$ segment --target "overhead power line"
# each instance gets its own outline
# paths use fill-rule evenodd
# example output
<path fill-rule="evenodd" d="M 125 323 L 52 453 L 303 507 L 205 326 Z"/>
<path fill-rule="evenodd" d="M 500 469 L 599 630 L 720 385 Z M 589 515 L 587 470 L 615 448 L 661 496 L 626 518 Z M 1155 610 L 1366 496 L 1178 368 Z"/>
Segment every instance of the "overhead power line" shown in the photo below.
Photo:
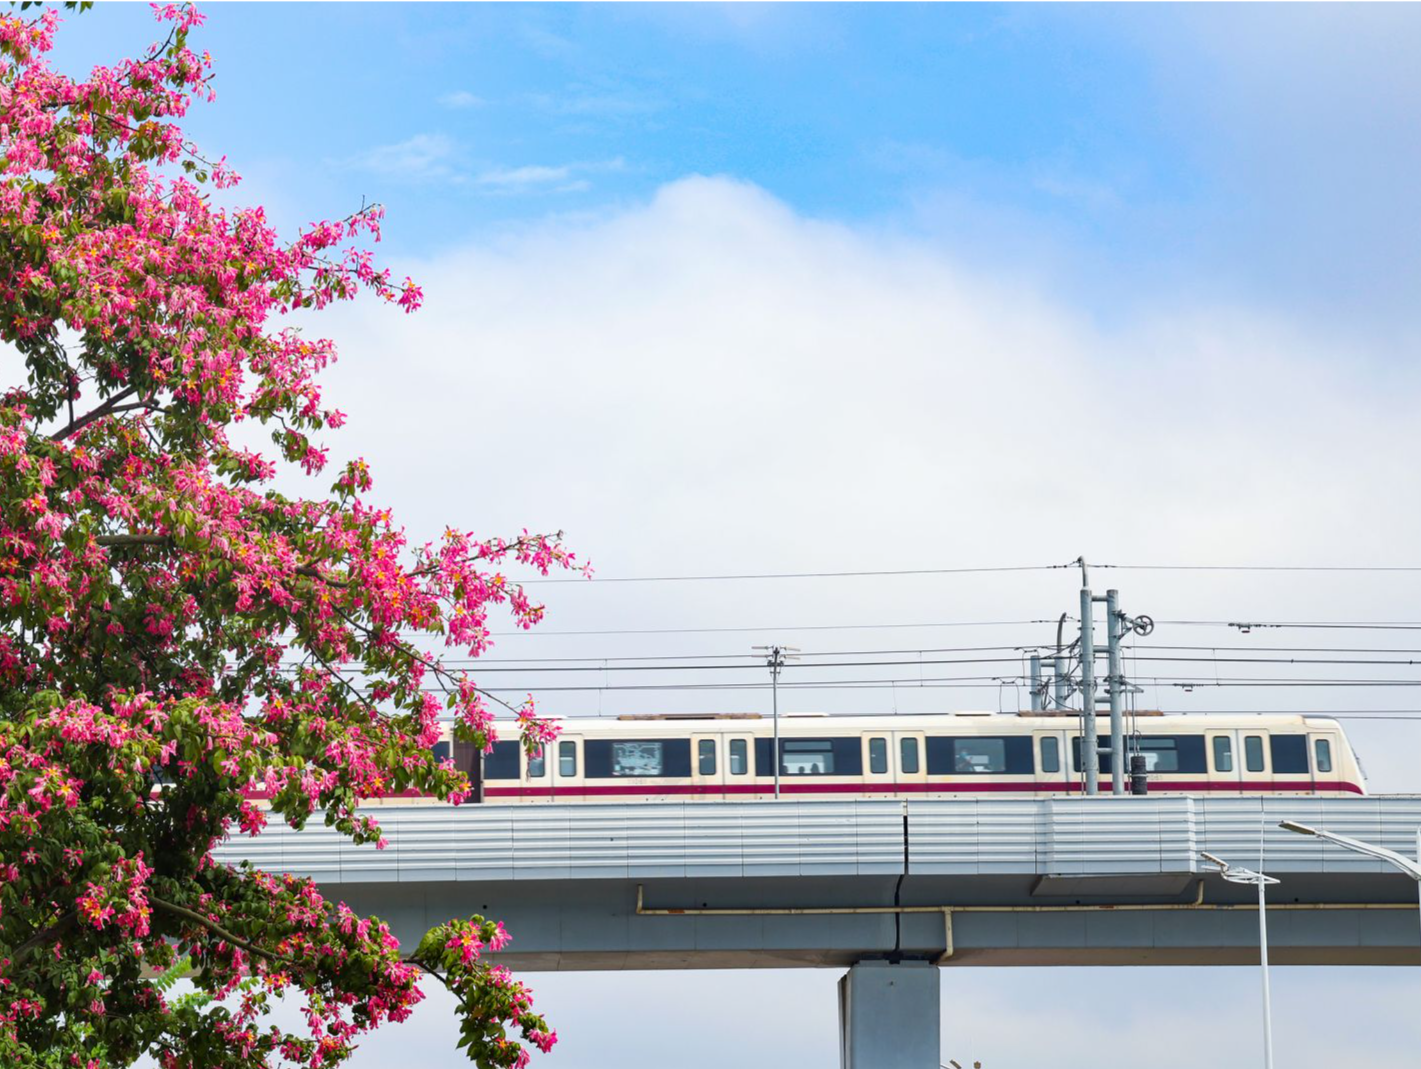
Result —
<path fill-rule="evenodd" d="M 758 573 L 688 574 L 593 577 L 592 584 L 624 583 L 738 581 L 984 574 L 998 574 L 1072 569 L 1079 566 L 1077 562 L 1022 565 L 950 567 L 905 569 L 876 569 Z M 1302 573 L 1421 573 L 1421 565 L 1347 565 L 1227 564 L 1130 564 L 1089 562 L 1089 568 L 1120 571 Z M 588 583 L 587 578 L 544 577 L 522 580 L 523 584 Z"/>
<path fill-rule="evenodd" d="M 671 672 L 758 671 L 764 666 L 757 660 L 740 654 L 715 657 L 716 663 L 687 663 L 688 658 L 644 658 L 658 663 L 625 663 L 643 658 L 576 659 L 576 664 L 509 660 L 498 662 L 474 658 L 442 659 L 441 666 L 484 674 L 515 672 L 538 674 L 560 672 Z M 1421 658 L 1346 658 L 1218 656 L 1179 656 L 1132 653 L 1132 661 L 1151 663 L 1294 665 L 1361 666 L 1421 666 Z M 887 667 L 917 667 L 952 664 L 1021 664 L 1024 657 L 1019 653 L 1015 656 L 936 657 L 911 657 L 907 659 L 887 659 L 859 660 L 813 661 L 814 668 Z M 349 673 L 358 674 L 361 669 L 358 661 L 339 666 Z M 283 669 L 294 670 L 300 666 L 288 663 Z M 899 652 L 944 652 L 940 651 L 894 651 Z M 681 663 L 664 663 L 672 659 Z M 724 663 L 728 659 L 739 663 Z"/>
<path fill-rule="evenodd" d="M 1072 564 L 1034 565 L 872 570 L 767 573 L 713 574 L 594 577 L 590 584 L 623 583 L 730 581 L 840 578 L 1010 573 L 1055 570 L 1076 567 Z M 521 585 L 565 583 L 589 584 L 588 579 L 558 577 L 521 580 Z"/>
<path fill-rule="evenodd" d="M 1421 648 L 1387 647 L 1379 645 L 1226 645 L 1222 643 L 1182 645 L 1152 643 L 1127 645 L 1122 650 L 1139 660 L 1152 650 L 1206 651 L 1216 655 L 1225 652 L 1286 652 L 1292 654 L 1421 654 Z M 747 654 L 625 654 L 611 655 L 589 654 L 578 657 L 474 657 L 442 658 L 443 664 L 514 664 L 525 665 L 548 664 L 585 664 L 597 667 L 627 661 L 746 661 Z M 896 647 L 889 650 L 819 650 L 802 652 L 801 660 L 834 657 L 905 657 L 928 654 L 968 654 L 972 652 L 1015 652 L 1021 654 L 1052 651 L 1054 646 L 1046 643 L 1021 643 L 1014 645 L 936 645 L 932 647 Z M 755 668 L 763 668 L 759 661 L 755 661 Z"/>
<path fill-rule="evenodd" d="M 686 634 L 752 633 L 763 634 L 832 631 L 909 629 L 1055 625 L 1056 619 L 1030 620 L 953 621 L 920 623 L 834 624 L 756 627 L 734 626 L 699 627 L 675 627 L 628 629 L 548 630 L 537 628 L 526 630 L 491 632 L 492 637 L 552 637 L 631 636 Z M 402 630 L 401 634 L 438 636 L 431 632 Z"/>
<path fill-rule="evenodd" d="M 1293 679 L 1278 677 L 1249 677 L 1135 676 L 1134 682 L 1181 689 L 1242 687 L 1313 688 L 1366 687 L 1421 687 L 1421 679 Z M 885 688 L 966 687 L 971 690 L 1029 686 L 1029 680 L 1023 675 L 977 675 L 944 677 L 907 677 L 868 679 L 797 680 L 779 683 L 781 689 L 829 690 L 871 686 Z M 611 684 L 566 684 L 480 687 L 484 691 L 494 693 L 527 693 L 701 690 L 706 691 L 771 690 L 770 682 L 689 682 L 685 683 Z M 423 687 L 427 692 L 444 693 L 440 687 Z"/>

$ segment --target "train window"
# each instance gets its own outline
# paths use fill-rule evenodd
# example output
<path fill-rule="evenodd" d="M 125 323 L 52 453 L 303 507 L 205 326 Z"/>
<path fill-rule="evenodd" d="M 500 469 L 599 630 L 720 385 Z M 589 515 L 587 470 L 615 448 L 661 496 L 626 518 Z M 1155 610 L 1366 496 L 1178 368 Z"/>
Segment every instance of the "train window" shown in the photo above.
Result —
<path fill-rule="evenodd" d="M 748 745 L 746 739 L 732 739 L 729 743 L 729 770 L 732 775 L 745 775 L 748 770 Z"/>
<path fill-rule="evenodd" d="M 495 742 L 490 752 L 484 755 L 483 775 L 486 780 L 513 780 L 519 778 L 519 759 L 520 743 L 515 740 Z"/>
<path fill-rule="evenodd" d="M 992 774 L 1031 775 L 1034 771 L 1031 737 L 1025 736 L 989 737 L 973 736 L 969 737 L 928 737 L 927 742 L 927 768 L 930 775 Z"/>
<path fill-rule="evenodd" d="M 823 775 L 854 776 L 862 775 L 861 739 L 856 737 L 813 739 L 782 739 L 780 745 L 780 775 L 793 776 Z M 767 751 L 770 740 L 758 740 L 765 742 Z"/>
<path fill-rule="evenodd" d="M 714 739 L 699 739 L 697 745 L 698 767 L 698 773 L 703 776 L 712 776 L 716 774 L 716 744 Z"/>
<path fill-rule="evenodd" d="M 905 774 L 916 774 L 919 770 L 919 756 L 918 739 L 911 737 L 901 739 L 900 752 L 900 771 Z"/>
<path fill-rule="evenodd" d="M 1219 735 L 1212 738 L 1213 747 L 1214 767 L 1215 772 L 1233 772 L 1232 740 L 1229 736 Z"/>
<path fill-rule="evenodd" d="M 1202 736 L 1142 736 L 1133 741 L 1131 748 L 1145 756 L 1146 772 L 1169 772 L 1206 773 L 1207 769 Z"/>
<path fill-rule="evenodd" d="M 1332 772 L 1332 761 L 1330 741 L 1324 738 L 1317 738 L 1314 745 L 1316 769 L 1319 772 Z"/>
<path fill-rule="evenodd" d="M 1041 751 L 1041 771 L 1045 773 L 1056 773 L 1060 771 L 1060 763 L 1059 740 L 1053 736 L 1046 736 L 1041 739 L 1040 747 Z"/>
<path fill-rule="evenodd" d="M 540 747 L 537 753 L 528 757 L 527 768 L 527 774 L 529 778 L 542 778 L 546 776 L 547 768 L 546 747 Z"/>
<path fill-rule="evenodd" d="M 441 741 L 432 747 L 432 755 L 436 761 L 442 761 L 451 758 L 451 743 L 446 741 Z"/>
<path fill-rule="evenodd" d="M 584 746 L 585 776 L 590 779 L 628 777 L 656 777 L 689 778 L 691 774 L 691 744 L 689 739 L 643 740 L 594 740 L 586 740 Z"/>
<path fill-rule="evenodd" d="M 1126 741 L 1127 750 L 1139 752 L 1145 759 L 1146 772 L 1178 772 L 1190 774 L 1207 773 L 1207 764 L 1204 735 L 1159 736 L 1149 735 Z M 1110 775 L 1114 766 L 1109 752 L 1110 736 L 1098 736 L 1098 745 L 1103 752 L 1099 756 L 1099 772 L 1103 775 Z M 1077 770 L 1082 769 L 1080 736 L 1072 738 L 1073 761 Z"/>
<path fill-rule="evenodd" d="M 832 775 L 835 770 L 833 748 L 830 740 L 785 740 L 782 744 L 781 775 Z"/>
<path fill-rule="evenodd" d="M 577 777 L 577 757 L 576 742 L 572 740 L 564 740 L 559 742 L 559 755 L 558 776 L 563 777 Z"/>
<path fill-rule="evenodd" d="M 613 742 L 611 748 L 612 765 L 611 772 L 614 777 L 637 776 L 659 776 L 662 772 L 664 760 L 664 748 L 662 743 L 657 741 Z"/>
<path fill-rule="evenodd" d="M 868 740 L 869 758 L 869 768 L 871 774 L 885 774 L 888 770 L 888 754 L 886 738 L 873 737 Z"/>
<path fill-rule="evenodd" d="M 1245 768 L 1251 772 L 1264 772 L 1264 759 L 1262 737 L 1257 735 L 1250 735 L 1245 737 Z"/>
<path fill-rule="evenodd" d="M 1299 734 L 1271 734 L 1270 740 L 1273 774 L 1305 774 L 1309 773 L 1306 736 Z"/>

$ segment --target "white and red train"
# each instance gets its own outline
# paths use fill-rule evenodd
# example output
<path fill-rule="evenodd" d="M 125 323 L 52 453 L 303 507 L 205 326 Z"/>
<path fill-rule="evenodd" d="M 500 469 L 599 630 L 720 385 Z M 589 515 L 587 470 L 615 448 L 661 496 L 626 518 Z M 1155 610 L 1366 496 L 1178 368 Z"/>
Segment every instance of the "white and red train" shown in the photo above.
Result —
<path fill-rule="evenodd" d="M 791 799 L 980 796 L 1054 796 L 1083 792 L 1079 717 L 1071 715 L 956 713 L 914 716 L 783 715 L 779 723 L 780 796 Z M 471 746 L 442 742 L 437 749 L 469 771 L 482 801 L 505 803 L 628 800 L 756 800 L 774 796 L 774 722 L 755 715 L 670 715 L 562 721 L 562 735 L 535 759 L 522 752 L 510 723 L 491 753 L 475 762 Z M 1335 796 L 1366 793 L 1363 774 L 1342 726 L 1334 719 L 1301 715 L 1137 715 L 1126 751 L 1144 755 L 1150 794 L 1273 794 Z M 1101 755 L 1101 784 L 1109 792 L 1110 758 Z"/>

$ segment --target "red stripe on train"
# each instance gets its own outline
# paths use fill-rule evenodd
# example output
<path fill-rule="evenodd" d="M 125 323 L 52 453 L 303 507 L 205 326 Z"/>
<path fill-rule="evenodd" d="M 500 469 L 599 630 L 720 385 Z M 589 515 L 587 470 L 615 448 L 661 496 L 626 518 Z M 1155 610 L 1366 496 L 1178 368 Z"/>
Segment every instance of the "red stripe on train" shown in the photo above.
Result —
<path fill-rule="evenodd" d="M 728 795 L 774 795 L 773 784 L 685 785 L 618 785 L 539 787 L 498 787 L 486 784 L 483 795 L 488 798 L 620 797 L 680 795 L 701 796 Z M 1082 788 L 1076 783 L 1048 783 L 1026 784 L 997 782 L 979 783 L 840 783 L 814 784 L 781 782 L 781 796 L 794 794 L 999 793 L 1081 793 Z M 1271 793 L 1283 791 L 1352 793 L 1361 795 L 1365 792 L 1360 785 L 1347 782 L 1275 781 L 1267 783 L 1159 781 L 1151 780 L 1151 791 L 1221 791 Z"/>

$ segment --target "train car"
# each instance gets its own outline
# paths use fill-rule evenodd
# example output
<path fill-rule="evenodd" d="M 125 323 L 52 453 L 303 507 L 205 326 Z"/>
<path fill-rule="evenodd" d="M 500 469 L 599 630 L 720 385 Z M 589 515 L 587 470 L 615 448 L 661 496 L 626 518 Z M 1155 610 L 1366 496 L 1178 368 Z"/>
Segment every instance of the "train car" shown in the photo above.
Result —
<path fill-rule="evenodd" d="M 1077 715 L 962 713 L 894 717 L 785 714 L 779 720 L 779 793 L 791 799 L 900 797 L 1009 796 L 1041 797 L 1084 793 L 1080 720 Z M 505 737 L 480 759 L 471 746 L 442 742 L 436 750 L 468 770 L 481 802 L 516 803 L 657 800 L 762 800 L 775 796 L 775 724 L 756 715 L 668 715 L 564 720 L 560 737 L 536 757 L 522 752 L 513 724 L 501 725 Z M 1336 796 L 1367 793 L 1362 771 L 1342 726 L 1334 719 L 1300 715 L 1164 715 L 1155 713 L 1132 716 L 1126 752 L 1143 754 L 1150 794 L 1175 795 L 1202 793 Z M 1100 784 L 1109 792 L 1110 756 L 1100 755 Z M 1108 747 L 1109 735 L 1100 735 L 1099 746 Z"/>

